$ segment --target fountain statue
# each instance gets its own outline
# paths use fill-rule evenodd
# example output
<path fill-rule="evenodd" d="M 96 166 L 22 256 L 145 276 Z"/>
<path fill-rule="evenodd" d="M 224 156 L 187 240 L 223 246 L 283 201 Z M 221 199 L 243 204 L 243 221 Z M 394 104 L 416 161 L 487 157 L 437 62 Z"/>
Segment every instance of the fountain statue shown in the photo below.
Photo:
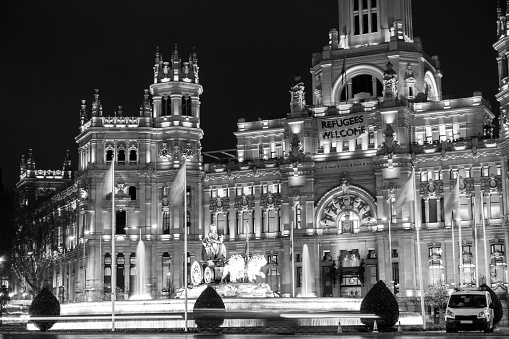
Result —
<path fill-rule="evenodd" d="M 207 235 L 202 242 L 205 254 L 205 261 L 200 262 L 196 261 L 192 264 L 190 275 L 193 288 L 188 290 L 188 295 L 191 299 L 195 295 L 197 296 L 208 284 L 212 284 L 218 293 L 224 297 L 275 297 L 268 283 L 256 283 L 256 277 L 265 278 L 265 274 L 260 270 L 267 265 L 267 260 L 264 255 L 257 253 L 252 255 L 233 253 L 228 259 L 226 248 L 223 242 L 223 236 L 217 234 L 217 225 L 211 224 Z M 182 295 L 183 289 L 177 290 L 177 295 Z"/>

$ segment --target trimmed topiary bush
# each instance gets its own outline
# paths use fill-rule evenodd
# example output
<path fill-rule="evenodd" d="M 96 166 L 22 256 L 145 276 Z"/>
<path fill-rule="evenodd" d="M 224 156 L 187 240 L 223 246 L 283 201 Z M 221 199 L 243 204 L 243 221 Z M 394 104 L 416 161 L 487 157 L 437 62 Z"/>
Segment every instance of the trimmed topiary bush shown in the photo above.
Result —
<path fill-rule="evenodd" d="M 207 285 L 207 287 L 196 300 L 193 310 L 194 319 L 198 329 L 202 331 L 216 331 L 223 324 L 224 320 L 225 307 L 221 297 L 219 295 L 213 287 Z"/>
<path fill-rule="evenodd" d="M 31 305 L 29 309 L 29 314 L 34 317 L 55 316 L 60 316 L 60 304 L 58 300 L 49 289 L 48 287 L 44 287 L 37 295 L 33 300 Z M 56 322 L 56 320 L 36 320 L 31 322 L 43 332 L 51 328 Z"/>
<path fill-rule="evenodd" d="M 493 324 L 494 326 L 498 324 L 502 318 L 503 316 L 503 310 L 501 302 L 498 296 L 490 287 L 485 284 L 483 284 L 479 287 L 485 289 L 490 293 L 494 309 L 494 315 Z"/>
<path fill-rule="evenodd" d="M 361 313 L 370 314 L 374 314 L 381 317 L 377 321 L 378 330 L 382 331 L 390 329 L 395 325 L 399 318 L 399 307 L 396 298 L 382 280 L 380 280 L 371 288 L 364 298 L 361 304 L 360 311 Z M 361 322 L 366 325 L 369 329 L 373 329 L 374 325 L 374 319 L 361 318 Z"/>

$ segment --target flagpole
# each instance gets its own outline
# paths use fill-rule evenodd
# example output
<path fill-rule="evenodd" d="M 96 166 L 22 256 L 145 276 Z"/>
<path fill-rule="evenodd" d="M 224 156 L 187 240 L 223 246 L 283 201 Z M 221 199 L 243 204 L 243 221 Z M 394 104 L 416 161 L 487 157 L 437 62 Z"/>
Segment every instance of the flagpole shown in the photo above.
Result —
<path fill-rule="evenodd" d="M 185 332 L 189 331 L 188 330 L 188 258 L 187 254 L 188 252 L 187 219 L 187 180 L 187 176 L 186 169 L 184 169 L 184 179 L 183 177 L 184 183 L 183 191 L 184 199 L 183 197 L 184 207 L 184 260 L 185 264 L 184 265 L 185 269 L 184 270 L 185 274 L 184 278 L 185 310 Z M 186 166 L 186 160 L 185 158 L 182 166 Z"/>
<path fill-rule="evenodd" d="M 474 209 L 473 228 L 474 232 L 473 233 L 475 253 L 475 273 L 476 287 L 479 287 L 479 276 L 478 253 L 477 232 L 476 220 L 478 207 L 477 200 L 474 196 Z"/>
<path fill-rule="evenodd" d="M 420 221 L 418 216 L 417 199 L 417 195 L 415 173 L 415 167 L 413 164 L 412 169 L 413 184 L 414 198 L 414 224 L 416 229 L 417 247 L 418 265 L 419 285 L 421 298 L 421 313 L 423 321 L 423 329 L 426 329 L 426 320 L 425 313 L 424 296 L 423 280 L 422 271 L 422 258 L 421 254 L 420 231 L 419 232 L 420 225 Z"/>
<path fill-rule="evenodd" d="M 392 247 L 391 232 L 392 212 L 392 197 L 390 197 L 389 200 L 389 217 L 388 230 L 389 250 L 389 269 L 391 280 L 394 284 L 396 283 L 394 280 L 392 269 Z"/>
<path fill-rule="evenodd" d="M 292 280 L 291 278 L 292 288 L 292 297 L 295 297 L 295 270 L 294 255 L 293 246 L 294 248 L 294 244 L 293 231 L 294 223 L 292 220 L 291 224 L 290 235 L 290 254 L 291 268 Z"/>
<path fill-rule="evenodd" d="M 489 269 L 488 257 L 488 253 L 486 237 L 485 219 L 484 212 L 484 193 L 485 192 L 481 191 L 481 210 L 483 234 L 484 250 L 484 259 L 485 269 L 486 281 L 486 285 L 489 286 L 491 285 L 491 279 Z"/>
<path fill-rule="evenodd" d="M 463 263 L 463 259 L 462 254 L 463 256 L 462 245 L 462 232 L 461 228 L 462 228 L 461 224 L 461 220 L 458 214 L 458 243 L 459 251 L 460 271 L 460 276 L 459 283 L 460 287 L 465 284 L 464 283 L 464 276 Z M 459 209 L 458 207 L 458 211 L 459 213 Z"/>
<path fill-rule="evenodd" d="M 111 290 L 112 314 L 112 332 L 116 331 L 115 330 L 115 310 L 116 288 L 116 260 L 115 237 L 116 230 L 115 219 L 115 188 L 114 190 L 115 182 L 115 170 L 116 148 L 116 143 L 115 148 L 114 154 L 112 158 L 112 176 L 111 180 L 112 184 L 112 216 L 111 233 L 112 251 L 111 258 L 112 262 L 111 267 L 112 267 L 111 276 Z"/>
<path fill-rule="evenodd" d="M 453 272 L 454 284 L 455 286 L 458 285 L 457 282 L 456 261 L 455 248 L 455 244 L 454 229 L 455 219 L 453 218 L 451 222 L 452 240 L 452 249 L 453 267 Z"/>

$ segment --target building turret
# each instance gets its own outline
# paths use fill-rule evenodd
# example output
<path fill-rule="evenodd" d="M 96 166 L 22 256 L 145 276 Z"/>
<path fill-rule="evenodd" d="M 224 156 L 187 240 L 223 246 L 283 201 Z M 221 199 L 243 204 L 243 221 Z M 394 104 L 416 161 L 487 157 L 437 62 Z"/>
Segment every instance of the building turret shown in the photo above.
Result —
<path fill-rule="evenodd" d="M 509 61 L 507 55 L 509 51 L 509 42 L 507 20 L 509 4 L 509 0 L 506 3 L 505 13 L 503 13 L 499 2 L 497 8 L 497 33 L 498 39 L 493 46 L 498 53 L 497 59 L 498 67 L 499 81 L 498 85 L 499 91 L 496 95 L 496 99 L 500 102 L 500 136 L 504 139 L 509 139 L 509 84 L 508 71 L 509 67 L 508 63 Z"/>

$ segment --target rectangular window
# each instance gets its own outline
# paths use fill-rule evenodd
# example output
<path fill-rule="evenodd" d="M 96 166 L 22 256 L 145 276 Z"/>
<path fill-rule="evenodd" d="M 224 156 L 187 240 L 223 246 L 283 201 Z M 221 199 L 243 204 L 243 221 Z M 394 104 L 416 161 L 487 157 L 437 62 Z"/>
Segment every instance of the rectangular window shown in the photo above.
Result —
<path fill-rule="evenodd" d="M 365 34 L 369 33 L 369 29 L 368 14 L 363 14 L 362 20 L 363 28 L 363 32 L 361 33 Z"/>
<path fill-rule="evenodd" d="M 354 0 L 354 11 L 358 11 L 359 10 L 359 6 L 360 0 Z"/>
<path fill-rule="evenodd" d="M 490 254 L 491 262 L 491 278 L 492 288 L 496 287 L 500 284 L 507 284 L 507 264 L 505 258 L 505 244 L 501 243 L 497 243 L 495 244 L 491 244 L 491 256 Z"/>
<path fill-rule="evenodd" d="M 374 144 L 375 140 L 374 132 L 372 131 L 370 131 L 369 134 L 369 144 L 372 145 Z"/>
<path fill-rule="evenodd" d="M 371 33 L 377 32 L 378 31 L 377 14 L 376 12 L 372 12 L 371 15 Z"/>
<path fill-rule="evenodd" d="M 399 283 L 399 263 L 397 262 L 393 262 L 392 265 L 392 274 L 394 283 L 397 284 Z"/>
<path fill-rule="evenodd" d="M 360 33 L 360 20 L 359 15 L 355 15 L 354 18 L 354 35 L 359 35 Z"/>
<path fill-rule="evenodd" d="M 372 10 L 376 8 L 377 6 L 377 0 L 371 0 L 371 8 Z"/>
<path fill-rule="evenodd" d="M 168 211 L 164 211 L 166 212 L 163 212 L 163 234 L 170 234 L 170 215 Z"/>
<path fill-rule="evenodd" d="M 428 202 L 429 209 L 428 213 L 429 217 L 429 223 L 434 223 L 438 222 L 437 217 L 437 199 L 429 199 Z"/>
<path fill-rule="evenodd" d="M 493 219 L 497 219 L 501 217 L 500 212 L 500 199 L 499 195 L 495 195 L 497 194 L 489 196 L 490 202 L 491 213 L 490 218 Z"/>
<path fill-rule="evenodd" d="M 302 267 L 296 267 L 296 273 L 297 287 L 302 287 Z"/>
<path fill-rule="evenodd" d="M 127 220 L 126 215 L 126 211 L 124 210 L 120 211 L 116 211 L 116 220 L 115 218 L 116 224 L 116 234 L 126 234 Z"/>

